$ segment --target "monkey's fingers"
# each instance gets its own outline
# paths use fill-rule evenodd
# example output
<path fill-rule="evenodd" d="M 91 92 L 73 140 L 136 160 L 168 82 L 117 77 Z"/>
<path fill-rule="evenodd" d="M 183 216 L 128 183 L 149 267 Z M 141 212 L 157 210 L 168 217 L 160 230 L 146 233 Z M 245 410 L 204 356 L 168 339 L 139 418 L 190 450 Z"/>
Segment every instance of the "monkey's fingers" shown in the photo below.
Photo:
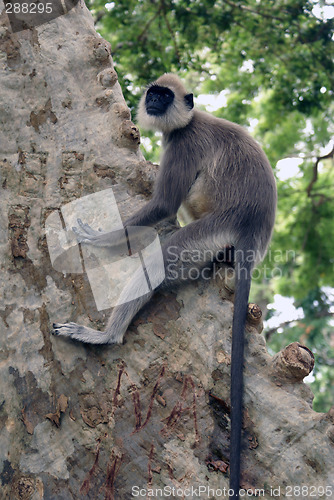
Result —
<path fill-rule="evenodd" d="M 93 236 L 90 236 L 86 233 L 82 232 L 81 230 L 76 227 L 72 227 L 72 230 L 75 234 L 78 243 L 82 243 L 89 242 L 92 237 Z"/>
<path fill-rule="evenodd" d="M 78 217 L 77 221 L 81 229 L 86 235 L 91 236 L 95 236 L 100 234 L 100 231 L 95 231 L 97 230 L 92 229 L 90 225 L 86 223 L 83 223 L 81 219 L 79 218 Z"/>

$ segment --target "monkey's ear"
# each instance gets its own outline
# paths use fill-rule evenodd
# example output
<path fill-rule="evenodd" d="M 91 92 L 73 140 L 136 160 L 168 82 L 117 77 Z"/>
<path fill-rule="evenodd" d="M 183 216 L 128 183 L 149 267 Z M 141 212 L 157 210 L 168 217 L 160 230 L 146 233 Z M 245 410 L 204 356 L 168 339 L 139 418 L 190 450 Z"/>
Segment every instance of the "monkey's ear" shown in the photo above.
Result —
<path fill-rule="evenodd" d="M 190 108 L 188 109 L 193 109 L 194 105 L 193 98 L 193 94 L 191 93 L 186 95 L 185 94 L 184 100 L 185 98 L 186 105 Z"/>

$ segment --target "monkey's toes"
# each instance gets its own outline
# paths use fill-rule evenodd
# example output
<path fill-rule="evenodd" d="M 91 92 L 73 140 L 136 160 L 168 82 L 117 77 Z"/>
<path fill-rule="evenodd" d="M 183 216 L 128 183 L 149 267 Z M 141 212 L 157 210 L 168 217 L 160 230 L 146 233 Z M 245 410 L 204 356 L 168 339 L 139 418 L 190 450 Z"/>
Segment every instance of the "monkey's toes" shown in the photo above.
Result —
<path fill-rule="evenodd" d="M 58 323 L 53 323 L 53 334 L 58 336 L 64 336 L 73 338 L 73 335 L 80 335 L 81 332 L 83 327 L 80 326 L 73 322 L 69 322 L 71 323 L 62 324 Z"/>
<path fill-rule="evenodd" d="M 58 327 L 60 327 L 60 324 L 56 323 L 53 323 L 53 330 L 51 331 L 52 335 L 59 335 L 58 331 Z"/>

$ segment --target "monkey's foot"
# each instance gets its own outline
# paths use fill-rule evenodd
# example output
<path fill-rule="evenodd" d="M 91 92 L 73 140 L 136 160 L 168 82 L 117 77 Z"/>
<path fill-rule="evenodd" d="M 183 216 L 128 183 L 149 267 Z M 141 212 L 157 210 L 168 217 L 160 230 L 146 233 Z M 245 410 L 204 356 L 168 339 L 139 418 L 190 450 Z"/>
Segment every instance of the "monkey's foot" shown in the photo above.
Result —
<path fill-rule="evenodd" d="M 122 343 L 120 342 L 116 342 L 103 332 L 98 331 L 91 328 L 79 325 L 73 322 L 65 323 L 66 324 L 56 323 L 53 324 L 53 334 L 58 336 L 64 336 L 81 342 L 93 344 L 103 344 Z"/>

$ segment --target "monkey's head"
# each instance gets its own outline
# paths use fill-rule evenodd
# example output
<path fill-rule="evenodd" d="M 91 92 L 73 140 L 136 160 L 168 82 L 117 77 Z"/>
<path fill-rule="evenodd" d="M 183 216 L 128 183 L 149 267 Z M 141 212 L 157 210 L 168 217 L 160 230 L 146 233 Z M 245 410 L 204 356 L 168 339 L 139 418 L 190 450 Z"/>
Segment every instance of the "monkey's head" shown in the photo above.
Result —
<path fill-rule="evenodd" d="M 170 73 L 166 73 L 148 87 L 144 93 L 140 101 L 137 114 L 137 118 L 140 126 L 147 130 L 158 130 L 165 133 L 169 133 L 176 129 L 183 128 L 191 121 L 193 114 L 193 94 L 188 93 L 179 78 L 175 75 Z"/>

